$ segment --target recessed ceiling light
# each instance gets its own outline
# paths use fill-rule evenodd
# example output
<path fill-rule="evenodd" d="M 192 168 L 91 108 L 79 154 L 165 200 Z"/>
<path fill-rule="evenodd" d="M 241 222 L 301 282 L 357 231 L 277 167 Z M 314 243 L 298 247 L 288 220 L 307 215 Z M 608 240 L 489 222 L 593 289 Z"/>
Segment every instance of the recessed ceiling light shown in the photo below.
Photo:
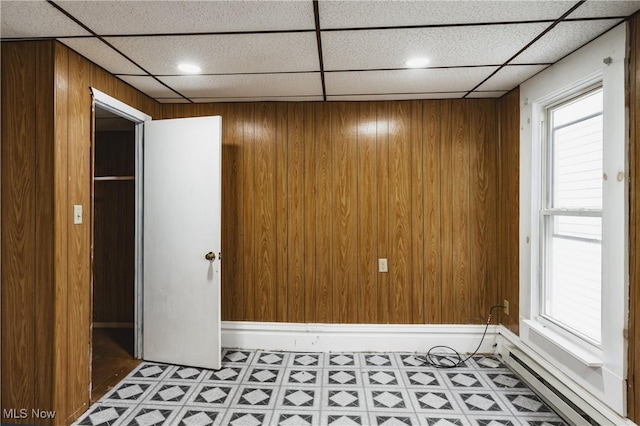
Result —
<path fill-rule="evenodd" d="M 405 62 L 406 66 L 412 68 L 419 68 L 424 67 L 428 65 L 429 61 L 427 58 L 421 57 L 419 58 L 413 58 Z"/>
<path fill-rule="evenodd" d="M 178 65 L 178 69 L 183 72 L 186 73 L 192 74 L 196 74 L 201 72 L 201 68 L 198 66 L 193 64 L 183 63 Z"/>

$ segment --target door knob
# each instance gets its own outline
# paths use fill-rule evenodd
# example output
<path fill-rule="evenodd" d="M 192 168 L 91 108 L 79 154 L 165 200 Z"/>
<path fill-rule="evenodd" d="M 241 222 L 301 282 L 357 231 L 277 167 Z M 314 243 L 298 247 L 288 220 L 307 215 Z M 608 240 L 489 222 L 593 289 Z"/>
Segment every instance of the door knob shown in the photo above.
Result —
<path fill-rule="evenodd" d="M 216 257 L 214 253 L 212 252 L 210 252 L 205 255 L 205 259 L 210 261 L 214 261 Z"/>

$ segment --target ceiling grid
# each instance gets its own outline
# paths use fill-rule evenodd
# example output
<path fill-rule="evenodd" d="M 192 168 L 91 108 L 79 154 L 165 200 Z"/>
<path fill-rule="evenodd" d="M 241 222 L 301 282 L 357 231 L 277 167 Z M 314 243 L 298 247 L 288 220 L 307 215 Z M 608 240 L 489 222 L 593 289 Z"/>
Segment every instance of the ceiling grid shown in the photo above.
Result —
<path fill-rule="evenodd" d="M 228 1 L 84 1 L 62 0 L 4 1 L 0 2 L 0 34 L 3 40 L 56 39 L 137 89 L 163 103 L 205 102 L 429 99 L 498 97 L 622 22 L 640 8 L 640 1 L 576 0 L 531 0 L 389 1 L 312 0 Z M 200 73 L 188 76 L 176 68 L 181 62 L 200 66 Z M 429 62 L 417 68 L 408 67 L 407 60 L 424 57 Z"/>

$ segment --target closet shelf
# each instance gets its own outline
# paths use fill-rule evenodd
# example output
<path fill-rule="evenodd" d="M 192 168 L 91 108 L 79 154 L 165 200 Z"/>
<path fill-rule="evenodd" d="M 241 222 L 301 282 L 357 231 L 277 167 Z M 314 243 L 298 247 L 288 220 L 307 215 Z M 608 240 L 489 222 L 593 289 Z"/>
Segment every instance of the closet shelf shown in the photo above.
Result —
<path fill-rule="evenodd" d="M 135 180 L 135 176 L 97 176 L 93 178 L 96 181 L 131 181 Z"/>

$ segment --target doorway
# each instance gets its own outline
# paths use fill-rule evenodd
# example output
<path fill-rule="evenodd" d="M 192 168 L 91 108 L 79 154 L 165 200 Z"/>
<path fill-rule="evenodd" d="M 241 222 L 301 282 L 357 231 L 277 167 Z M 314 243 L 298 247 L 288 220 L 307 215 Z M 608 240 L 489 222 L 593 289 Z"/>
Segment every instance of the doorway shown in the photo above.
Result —
<path fill-rule="evenodd" d="M 140 363 L 135 358 L 135 315 L 136 293 L 135 285 L 136 267 L 135 249 L 136 245 L 136 140 L 135 123 L 96 104 L 94 117 L 93 170 L 93 275 L 92 320 L 92 380 L 91 399 L 94 403 Z"/>
<path fill-rule="evenodd" d="M 139 363 L 139 359 L 205 368 L 220 369 L 220 317 L 221 117 L 201 117 L 151 121 L 151 117 L 91 87 L 93 99 L 92 160 L 92 296 L 92 402 L 117 383 Z M 143 252 L 148 255 L 143 263 Z M 109 347 L 115 350 L 109 356 Z"/>

